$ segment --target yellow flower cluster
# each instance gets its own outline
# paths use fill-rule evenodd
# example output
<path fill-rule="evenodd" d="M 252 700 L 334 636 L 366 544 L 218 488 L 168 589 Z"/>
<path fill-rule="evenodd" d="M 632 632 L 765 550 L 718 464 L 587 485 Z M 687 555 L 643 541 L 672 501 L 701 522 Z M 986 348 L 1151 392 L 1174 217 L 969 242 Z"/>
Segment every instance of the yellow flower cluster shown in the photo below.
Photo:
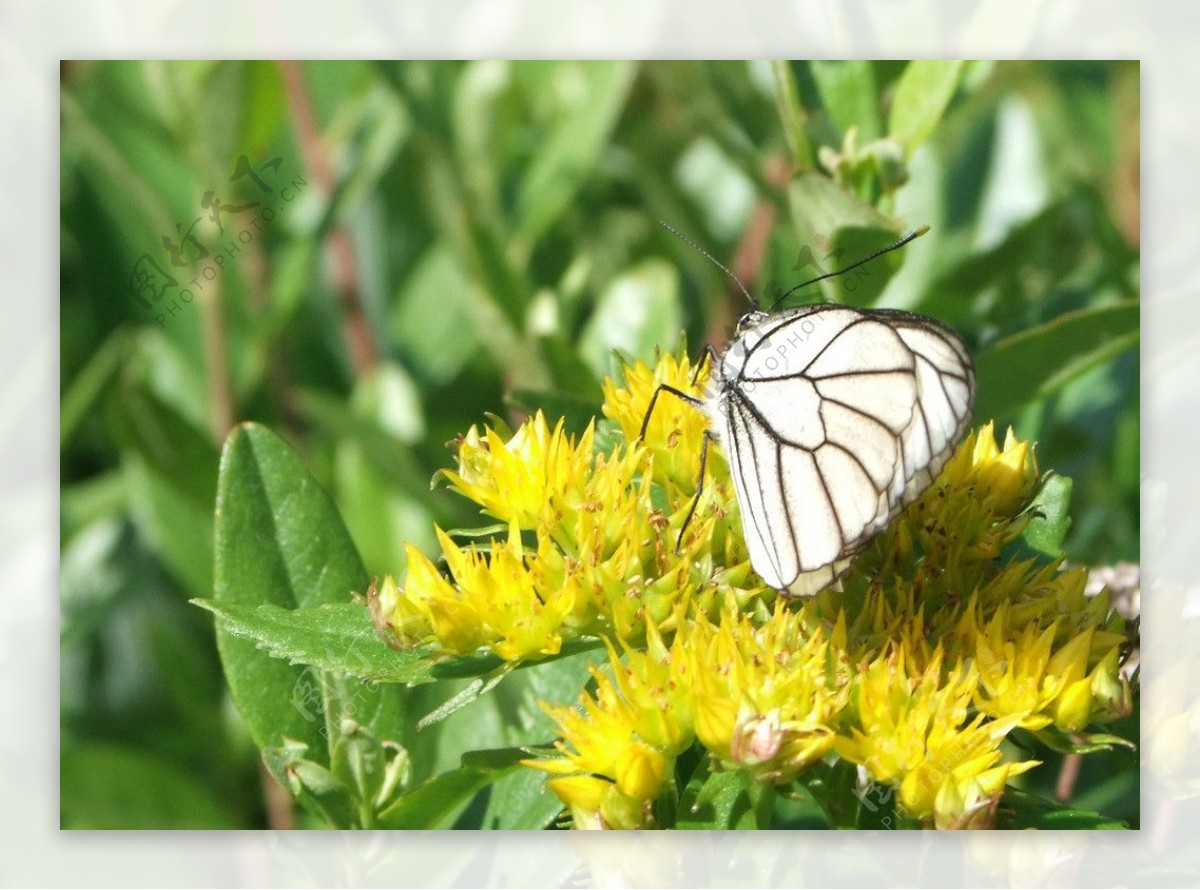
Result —
<path fill-rule="evenodd" d="M 795 613 L 780 600 L 764 622 L 739 613 L 731 598 L 715 624 L 702 614 L 690 620 L 681 615 L 670 647 L 652 625 L 645 650 L 626 649 L 623 658 L 610 648 L 612 679 L 595 668 L 596 693 L 582 697 L 582 708 L 546 706 L 565 738 L 556 745 L 560 757 L 529 761 L 529 765 L 563 776 L 549 782 L 569 808 L 576 827 L 636 828 L 655 824 L 651 805 L 669 783 L 678 756 L 696 741 L 721 760 L 773 784 L 789 781 L 832 749 L 835 739 L 830 726 L 847 703 L 849 688 L 839 680 L 829 639 L 822 633 L 806 634 Z"/>
<path fill-rule="evenodd" d="M 625 444 L 598 454 L 594 424 L 576 439 L 565 433 L 561 420 L 552 430 L 540 411 L 507 439 L 494 429 L 470 430 L 459 445 L 457 470 L 444 472 L 452 487 L 509 527 L 506 542 L 492 540 L 487 547 L 463 546 L 438 529 L 438 538 L 449 573 L 448 579 L 416 548 L 407 549 L 407 575 L 402 589 L 389 576 L 380 587 L 375 620 L 389 629 L 389 642 L 401 646 L 432 644 L 448 654 L 470 654 L 483 647 L 512 663 L 558 654 L 565 639 L 599 636 L 633 643 L 644 640 L 648 621 L 669 631 L 680 602 L 710 610 L 728 592 L 742 605 L 763 588 L 752 572 L 734 519 L 732 485 L 727 478 L 707 489 L 678 554 L 674 546 L 696 484 L 703 427 L 691 406 L 664 403 L 654 414 L 652 449 L 636 443 L 637 430 L 656 381 L 644 364 L 630 373 L 635 392 L 606 383 L 607 402 L 627 436 Z M 681 387 L 690 386 L 688 361 L 667 358 L 657 378 Z"/>
<path fill-rule="evenodd" d="M 527 763 L 555 775 L 549 782 L 579 827 L 644 827 L 659 824 L 656 806 L 696 776 L 677 776 L 681 754 L 698 745 L 706 754 L 700 770 L 742 770 L 756 781 L 784 787 L 821 761 L 836 758 L 858 765 L 860 794 L 894 793 L 900 812 L 937 828 L 990 826 L 1006 782 L 1037 763 L 1006 760 L 1000 744 L 1013 729 L 1075 733 L 1130 712 L 1132 693 L 1117 664 L 1126 629 L 1105 595 L 1084 596 L 1085 573 L 1031 560 L 1000 558 L 1025 529 L 1040 476 L 1032 448 L 1009 432 L 1000 448 L 989 423 L 967 437 L 934 485 L 862 553 L 838 587 L 797 603 L 766 589 L 749 566 L 727 466 L 715 450 L 710 454 L 702 496 L 676 553 L 676 541 L 696 490 L 704 418 L 695 408 L 665 394 L 660 398 L 642 443 L 637 440 L 652 395 L 659 382 L 694 392 L 688 359 L 667 355 L 652 369 L 640 363 L 626 369 L 624 384 L 606 380 L 604 410 L 613 447 L 598 450 L 594 425 L 575 440 L 537 414 L 512 435 L 471 430 L 459 446 L 458 471 L 445 473 L 452 486 L 508 526 L 507 539 L 465 548 L 438 531 L 449 577 L 411 548 L 403 589 L 387 578 L 376 603 L 376 619 L 397 646 L 429 645 L 448 654 L 490 650 L 511 663 L 554 656 L 567 638 L 599 637 L 609 649 L 607 670 L 593 668 L 594 687 L 576 706 L 545 705 L 562 734 L 554 753 Z"/>
<path fill-rule="evenodd" d="M 834 745 L 839 756 L 864 767 L 872 780 L 898 789 L 899 802 L 906 812 L 920 819 L 935 817 L 939 827 L 959 827 L 985 823 L 1007 779 L 1038 765 L 1036 761 L 1001 764 L 1000 741 L 1021 721 L 1015 715 L 989 721 L 981 712 L 970 718 L 969 708 L 979 680 L 976 674 L 959 663 L 946 672 L 940 648 L 916 676 L 911 673 L 913 658 L 903 640 L 884 657 L 877 658 L 866 667 L 857 684 L 857 715 Z"/>

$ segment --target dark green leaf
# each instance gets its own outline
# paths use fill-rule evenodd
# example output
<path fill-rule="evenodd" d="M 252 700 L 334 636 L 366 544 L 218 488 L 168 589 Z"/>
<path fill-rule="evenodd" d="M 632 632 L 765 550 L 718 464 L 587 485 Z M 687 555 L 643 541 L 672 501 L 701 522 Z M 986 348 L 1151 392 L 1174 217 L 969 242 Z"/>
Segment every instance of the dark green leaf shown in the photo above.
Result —
<path fill-rule="evenodd" d="M 523 829 L 543 829 L 551 826 L 563 808 L 563 804 L 548 786 L 546 774 L 531 768 L 522 768 L 500 778 L 492 787 L 483 821 L 483 827 L 504 830 Z"/>
<path fill-rule="evenodd" d="M 823 810 L 831 825 L 836 828 L 853 828 L 857 823 L 863 799 L 854 793 L 857 783 L 857 766 L 849 761 L 838 759 L 832 764 L 820 762 L 807 772 L 801 775 L 800 780 Z"/>
<path fill-rule="evenodd" d="M 451 827 L 455 817 L 479 791 L 498 778 L 500 774 L 491 770 L 471 767 L 464 767 L 442 773 L 403 795 L 378 817 L 377 827 L 391 829 L 434 829 Z"/>
<path fill-rule="evenodd" d="M 462 762 L 463 767 L 485 768 L 504 773 L 492 787 L 482 823 L 482 827 L 497 829 L 536 829 L 548 827 L 564 806 L 546 784 L 547 775 L 542 771 L 520 765 L 521 761 L 529 759 L 534 755 L 523 747 L 469 752 L 463 755 Z"/>
<path fill-rule="evenodd" d="M 1044 398 L 1091 369 L 1107 362 L 1139 342 L 1140 301 L 1128 300 L 1067 313 L 999 341 L 976 357 L 978 380 L 976 414 L 977 422 L 1008 417 L 1025 403 Z"/>
<path fill-rule="evenodd" d="M 690 783 L 681 801 L 675 827 L 681 829 L 703 830 L 710 829 L 752 829 L 769 827 L 771 789 L 759 782 L 745 769 L 713 772 L 696 787 L 697 779 Z"/>
<path fill-rule="evenodd" d="M 997 811 L 996 829 L 1089 830 L 1118 830 L 1127 828 L 1126 823 L 1106 817 L 1098 813 L 1076 810 L 1016 789 L 1006 789 Z"/>
<path fill-rule="evenodd" d="M 772 828 L 791 829 L 825 830 L 830 827 L 824 811 L 807 788 L 797 782 L 785 793 L 780 793 L 776 795 Z"/>

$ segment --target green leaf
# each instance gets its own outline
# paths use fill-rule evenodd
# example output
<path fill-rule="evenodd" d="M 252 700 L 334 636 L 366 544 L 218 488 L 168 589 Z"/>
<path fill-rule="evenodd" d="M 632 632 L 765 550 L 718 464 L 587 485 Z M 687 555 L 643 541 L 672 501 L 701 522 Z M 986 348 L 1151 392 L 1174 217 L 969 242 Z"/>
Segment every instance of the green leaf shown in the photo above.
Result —
<path fill-rule="evenodd" d="M 1107 362 L 1138 343 L 1140 336 L 1140 301 L 1132 299 L 1066 313 L 1034 327 L 1000 340 L 975 358 L 978 382 L 975 415 L 979 421 L 1009 418 L 1019 408 L 1029 402 L 1047 397 L 1091 369 Z"/>
<path fill-rule="evenodd" d="M 475 678 L 456 694 L 420 719 L 417 725 L 417 729 L 424 729 L 446 719 L 474 702 L 483 695 L 495 688 L 513 669 L 509 664 L 503 664 L 486 676 Z"/>
<path fill-rule="evenodd" d="M 855 792 L 857 780 L 857 766 L 849 761 L 839 759 L 832 764 L 821 762 L 814 765 L 812 769 L 801 775 L 800 780 L 823 810 L 831 826 L 835 828 L 852 828 L 856 826 L 863 801 Z"/>
<path fill-rule="evenodd" d="M 1113 734 L 1100 732 L 1081 735 L 1082 741 L 1076 742 L 1066 735 L 1050 729 L 1030 733 L 1048 748 L 1058 753 L 1083 755 L 1103 751 L 1112 751 L 1116 746 L 1136 752 L 1137 746 L 1134 742 Z"/>
<path fill-rule="evenodd" d="M 96 406 L 127 357 L 132 340 L 124 329 L 118 329 L 109 336 L 68 384 L 60 399 L 60 449 L 67 445 L 79 424 Z"/>
<path fill-rule="evenodd" d="M 389 829 L 438 829 L 452 827 L 453 820 L 478 792 L 500 776 L 493 770 L 474 767 L 463 767 L 458 769 L 442 773 L 403 795 L 378 817 L 377 827 Z"/>
<path fill-rule="evenodd" d="M 772 794 L 770 787 L 759 782 L 746 770 L 715 771 L 702 780 L 693 779 L 681 801 L 675 828 L 696 830 L 719 829 L 753 829 L 769 827 Z"/>
<path fill-rule="evenodd" d="M 365 590 L 367 580 L 363 566 L 333 503 L 285 443 L 263 427 L 246 423 L 229 434 L 221 461 L 216 515 L 215 606 L 227 610 L 274 606 L 281 621 L 286 610 L 347 602 L 353 590 Z M 285 737 L 307 745 L 309 760 L 328 762 L 327 736 L 336 735 L 341 716 L 352 711 L 358 721 L 375 727 L 381 739 L 395 735 L 386 728 L 399 701 L 395 687 L 364 684 L 290 664 L 259 648 L 257 641 L 218 627 L 218 649 L 232 696 L 259 748 L 281 748 Z M 334 647 L 347 645 L 345 638 L 335 638 Z"/>
<path fill-rule="evenodd" d="M 283 120 L 286 107 L 284 89 L 277 63 L 272 60 L 253 60 L 244 63 L 245 70 L 243 75 L 245 82 L 238 144 L 241 149 L 250 152 L 257 146 L 265 146 L 273 139 Z"/>
<path fill-rule="evenodd" d="M 559 89 L 572 97 L 572 106 L 546 131 L 539 133 L 534 155 L 517 196 L 516 234 L 528 245 L 537 241 L 571 203 L 603 153 L 620 114 L 637 68 L 636 63 L 626 61 L 557 62 L 546 74 Z"/>
<path fill-rule="evenodd" d="M 679 302 L 680 281 L 676 267 L 664 260 L 655 258 L 643 261 L 612 281 L 601 295 L 595 312 L 580 336 L 579 351 L 598 378 L 612 372 L 615 366 L 613 351 L 618 350 L 632 358 L 652 362 L 658 344 L 675 342 L 683 325 Z"/>
<path fill-rule="evenodd" d="M 491 790 L 481 827 L 491 829 L 536 829 L 548 827 L 562 810 L 563 805 L 546 784 L 547 775 L 542 771 L 522 766 L 521 762 L 534 756 L 531 749 L 519 747 L 466 752 L 462 757 L 462 767 L 484 768 L 503 773 Z"/>
<path fill-rule="evenodd" d="M 509 747 L 466 751 L 461 758 L 462 767 L 502 771 L 520 765 L 521 761 L 528 759 L 531 755 L 525 748 L 517 747 Z"/>
<path fill-rule="evenodd" d="M 843 269 L 895 241 L 900 233 L 899 225 L 822 174 L 807 171 L 793 178 L 789 190 L 792 218 L 798 241 L 796 260 L 788 272 L 796 278 L 793 286 L 817 276 Z M 835 302 L 864 306 L 873 304 L 903 260 L 903 251 L 895 251 L 847 273 L 821 283 L 825 298 Z M 816 288 L 807 288 L 788 299 L 787 305 L 796 305 L 812 299 Z"/>
<path fill-rule="evenodd" d="M 1069 508 L 1073 481 L 1068 477 L 1052 474 L 1045 479 L 1029 509 L 1035 513 L 1023 532 L 1024 541 L 1036 551 L 1057 559 L 1063 557 L 1063 544 L 1071 523 Z"/>
<path fill-rule="evenodd" d="M 885 232 L 888 241 L 894 240 L 900 232 L 900 226 L 893 220 L 858 198 L 823 174 L 807 171 L 794 176 L 789 186 L 789 197 L 793 221 L 800 246 L 811 244 L 819 237 L 831 242 L 840 230 L 853 228 Z M 839 265 L 843 266 L 862 257 L 843 257 Z M 818 248 L 825 250 L 824 242 L 818 242 Z M 831 271 L 839 266 L 833 266 L 823 271 Z"/>
<path fill-rule="evenodd" d="M 777 829 L 802 830 L 824 830 L 830 827 L 825 813 L 810 791 L 802 784 L 796 783 L 784 793 L 776 795 L 773 818 L 771 827 Z"/>
<path fill-rule="evenodd" d="M 345 171 L 337 186 L 330 208 L 335 220 L 354 218 L 364 202 L 380 195 L 379 180 L 392 166 L 410 132 L 411 126 L 394 94 L 380 86 L 349 105 L 348 114 L 323 135 L 342 156 L 342 165 Z M 356 223 L 363 226 L 364 222 L 360 215 Z M 359 250 L 367 249 L 364 244 Z"/>
<path fill-rule="evenodd" d="M 446 241 L 440 240 L 422 254 L 398 291 L 389 311 L 388 329 L 413 368 L 418 369 L 422 378 L 439 383 L 451 381 L 480 349 L 480 337 L 469 311 L 467 295 L 468 279 L 461 264 Z"/>
<path fill-rule="evenodd" d="M 1098 813 L 1073 809 L 1020 790 L 1008 788 L 1001 800 L 997 812 L 996 829 L 1026 829 L 1117 830 L 1129 828 L 1125 822 L 1109 818 Z"/>
<path fill-rule="evenodd" d="M 303 743 L 288 739 L 279 748 L 266 748 L 262 752 L 264 762 L 273 775 L 281 777 L 283 785 L 305 809 L 323 819 L 331 826 L 339 828 L 356 827 L 356 807 L 352 791 L 325 766 L 305 758 L 309 747 Z"/>
<path fill-rule="evenodd" d="M 563 808 L 563 804 L 547 785 L 547 775 L 538 770 L 522 767 L 499 778 L 492 787 L 483 821 L 483 827 L 501 830 L 519 829 L 524 830 L 550 827 Z"/>
<path fill-rule="evenodd" d="M 814 61 L 808 63 L 826 111 L 843 135 L 852 127 L 857 127 L 859 146 L 882 135 L 882 125 L 873 65 L 870 61 L 860 60 L 836 61 Z"/>
<path fill-rule="evenodd" d="M 198 599 L 191 602 L 214 613 L 222 630 L 232 635 L 252 640 L 262 649 L 293 664 L 309 665 L 328 671 L 335 671 L 369 681 L 415 683 L 433 681 L 433 659 L 416 651 L 401 651 L 390 648 L 382 641 L 371 622 L 366 605 L 353 603 L 320 605 L 315 607 L 291 609 L 271 604 L 252 606 L 227 605 Z"/>
<path fill-rule="evenodd" d="M 125 382 L 118 391 L 114 414 L 119 437 L 124 445 L 123 468 L 133 517 L 143 535 L 170 570 L 195 594 L 206 595 L 212 590 L 212 505 L 217 489 L 217 453 L 206 434 L 150 390 L 135 382 Z"/>
<path fill-rule="evenodd" d="M 900 77 L 893 95 L 888 127 L 889 135 L 901 142 L 910 157 L 915 149 L 931 135 L 944 113 L 957 88 L 963 67 L 963 61 L 918 60 L 909 63 Z"/>

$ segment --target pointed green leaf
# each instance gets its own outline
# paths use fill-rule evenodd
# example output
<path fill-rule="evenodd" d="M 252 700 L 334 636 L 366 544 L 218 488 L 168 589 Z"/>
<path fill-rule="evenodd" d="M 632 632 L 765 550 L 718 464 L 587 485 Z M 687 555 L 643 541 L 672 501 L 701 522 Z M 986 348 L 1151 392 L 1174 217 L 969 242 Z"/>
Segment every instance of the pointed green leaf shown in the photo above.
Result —
<path fill-rule="evenodd" d="M 293 664 L 313 666 L 328 671 L 334 671 L 369 681 L 415 683 L 432 682 L 434 659 L 418 651 L 403 651 L 390 648 L 380 638 L 371 622 L 366 606 L 358 603 L 329 604 L 308 608 L 288 609 L 271 604 L 252 606 L 223 605 L 212 601 L 192 600 L 196 604 L 214 613 L 222 630 L 232 635 L 252 640 L 262 649 Z"/>
<path fill-rule="evenodd" d="M 377 827 L 391 829 L 442 829 L 452 827 L 453 820 L 478 792 L 499 777 L 500 773 L 475 767 L 465 767 L 442 773 L 403 795 L 379 816 Z"/>
<path fill-rule="evenodd" d="M 1001 800 L 997 812 L 996 829 L 1030 829 L 1117 830 L 1129 828 L 1125 822 L 1106 817 L 1099 813 L 1077 810 L 1020 790 L 1008 788 Z"/>
<path fill-rule="evenodd" d="M 601 156 L 618 119 L 638 66 L 630 61 L 556 62 L 547 74 L 562 92 L 574 97 L 573 105 L 542 135 L 517 198 L 517 229 L 520 237 L 531 243 L 537 240 L 567 208 Z"/>
<path fill-rule="evenodd" d="M 900 233 L 898 224 L 824 175 L 809 171 L 794 177 L 789 188 L 791 213 L 798 240 L 796 259 L 788 273 L 794 276 L 791 287 L 821 275 L 843 269 L 895 241 Z M 880 257 L 846 274 L 821 283 L 820 287 L 827 299 L 856 306 L 869 306 L 875 301 L 903 259 L 903 249 Z M 794 305 L 812 300 L 818 292 L 815 286 L 804 289 L 785 304 Z"/>
<path fill-rule="evenodd" d="M 963 61 L 919 60 L 908 63 L 894 91 L 889 119 L 889 135 L 903 144 L 910 158 L 913 151 L 932 134 L 957 89 L 963 66 Z"/>
<path fill-rule="evenodd" d="M 1109 733 L 1082 734 L 1080 743 L 1073 741 L 1070 737 L 1051 729 L 1032 733 L 1040 742 L 1053 751 L 1064 754 L 1085 754 L 1112 750 L 1118 746 L 1133 751 L 1137 751 L 1137 745 L 1131 741 Z"/>
<path fill-rule="evenodd" d="M 347 602 L 353 590 L 365 591 L 367 580 L 361 561 L 333 504 L 285 442 L 263 427 L 246 423 L 230 433 L 221 460 L 216 513 L 215 604 L 224 609 L 274 606 L 281 611 Z M 381 721 L 399 704 L 394 687 L 364 684 L 288 663 L 259 648 L 256 641 L 218 627 L 218 648 L 232 696 L 259 748 L 280 748 L 286 736 L 308 746 L 308 758 L 319 763 L 328 762 L 327 735 L 336 732 L 340 715 L 352 711 L 366 725 Z M 387 729 L 379 729 L 380 738 L 392 735 Z"/>
<path fill-rule="evenodd" d="M 978 421 L 1010 418 L 1017 409 L 1028 402 L 1044 398 L 1090 370 L 1109 361 L 1138 343 L 1140 336 L 1140 300 L 1132 299 L 1066 313 L 1041 324 L 1000 340 L 976 357 L 978 383 L 975 415 Z"/>
<path fill-rule="evenodd" d="M 843 135 L 852 127 L 857 127 L 859 146 L 880 137 L 882 128 L 877 90 L 872 62 L 863 60 L 839 60 L 835 61 L 810 61 L 809 66 L 826 110 Z"/>

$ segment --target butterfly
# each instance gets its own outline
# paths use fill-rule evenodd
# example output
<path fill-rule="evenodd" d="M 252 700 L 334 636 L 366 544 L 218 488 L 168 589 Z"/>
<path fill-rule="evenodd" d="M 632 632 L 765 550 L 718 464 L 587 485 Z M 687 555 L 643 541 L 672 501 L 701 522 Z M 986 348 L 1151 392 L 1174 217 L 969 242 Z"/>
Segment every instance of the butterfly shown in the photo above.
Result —
<path fill-rule="evenodd" d="M 767 584 L 790 596 L 810 596 L 828 587 L 848 569 L 854 557 L 938 476 L 970 422 L 974 399 L 975 375 L 972 360 L 961 338 L 951 329 L 927 316 L 891 309 L 859 309 L 837 304 L 815 304 L 773 314 L 756 308 L 742 317 L 724 354 L 708 353 L 714 364 L 704 399 L 663 384 L 652 395 L 642 427 L 643 435 L 658 394 L 667 391 L 703 410 L 709 421 L 701 457 L 701 481 L 684 522 L 685 529 L 699 500 L 709 442 L 714 439 L 723 447 L 732 475 L 752 567 Z M 832 275 L 841 274 L 920 235 L 919 229 L 881 251 Z"/>

